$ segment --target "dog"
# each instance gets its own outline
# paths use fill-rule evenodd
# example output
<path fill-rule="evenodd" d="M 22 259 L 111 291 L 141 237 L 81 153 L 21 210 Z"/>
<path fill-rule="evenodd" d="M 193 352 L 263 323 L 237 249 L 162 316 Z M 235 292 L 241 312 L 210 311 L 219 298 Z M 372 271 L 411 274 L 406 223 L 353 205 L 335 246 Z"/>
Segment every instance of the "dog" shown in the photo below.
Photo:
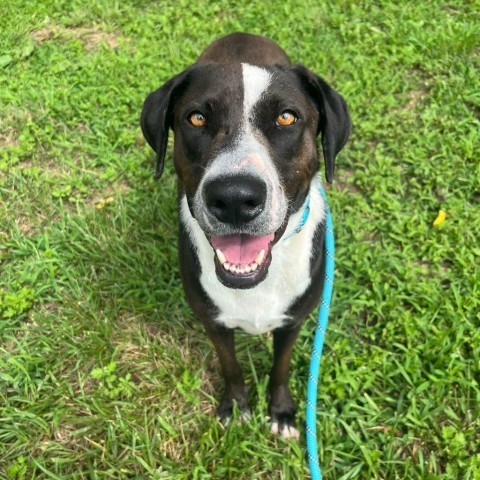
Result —
<path fill-rule="evenodd" d="M 293 347 L 304 319 L 318 304 L 323 285 L 324 267 L 323 251 L 325 206 L 319 191 L 317 136 L 321 135 L 326 181 L 332 183 L 336 156 L 347 142 L 351 123 L 347 106 L 343 98 L 321 78 L 302 65 L 292 65 L 286 53 L 274 42 L 261 36 L 244 33 L 233 33 L 215 41 L 203 51 L 196 62 L 147 96 L 141 114 L 141 127 L 146 141 L 156 153 L 156 178 L 162 175 L 169 129 L 174 132 L 173 158 L 178 181 L 180 271 L 186 297 L 195 315 L 202 323 L 218 355 L 226 389 L 216 412 L 222 421 L 230 419 L 235 401 L 241 414 L 250 415 L 247 388 L 235 355 L 234 330 L 239 327 L 249 334 L 272 333 L 274 352 L 268 390 L 271 431 L 287 438 L 299 438 L 295 420 L 296 406 L 289 389 L 289 366 Z M 298 228 L 306 212 L 309 218 Z"/>

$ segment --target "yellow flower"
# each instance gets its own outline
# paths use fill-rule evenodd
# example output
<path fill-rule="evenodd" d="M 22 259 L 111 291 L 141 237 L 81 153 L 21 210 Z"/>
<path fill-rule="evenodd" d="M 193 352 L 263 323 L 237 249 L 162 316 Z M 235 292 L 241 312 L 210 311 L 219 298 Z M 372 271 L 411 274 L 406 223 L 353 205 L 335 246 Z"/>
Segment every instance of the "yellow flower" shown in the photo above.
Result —
<path fill-rule="evenodd" d="M 437 227 L 441 225 L 445 222 L 446 218 L 446 212 L 443 210 L 439 210 L 439 212 L 436 219 L 434 220 L 433 225 L 435 227 Z"/>
<path fill-rule="evenodd" d="M 108 197 L 108 198 L 100 200 L 101 201 L 97 202 L 96 207 L 97 209 L 101 209 L 105 207 L 108 204 L 114 201 L 114 197 Z"/>

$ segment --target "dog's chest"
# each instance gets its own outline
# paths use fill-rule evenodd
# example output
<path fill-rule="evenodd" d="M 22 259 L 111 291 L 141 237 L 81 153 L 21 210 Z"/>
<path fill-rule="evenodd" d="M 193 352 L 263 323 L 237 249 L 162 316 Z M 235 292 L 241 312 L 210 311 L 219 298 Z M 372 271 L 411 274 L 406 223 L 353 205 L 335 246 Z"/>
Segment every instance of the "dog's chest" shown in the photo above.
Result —
<path fill-rule="evenodd" d="M 310 283 L 310 250 L 303 251 L 284 245 L 275 245 L 272 251 L 272 262 L 267 278 L 256 287 L 246 290 L 232 289 L 224 287 L 218 280 L 213 270 L 209 271 L 208 266 L 202 273 L 200 280 L 203 287 L 219 310 L 217 321 L 230 328 L 238 327 L 251 334 L 262 334 L 282 326 L 288 318 L 285 313 L 294 300 L 303 293 Z"/>
<path fill-rule="evenodd" d="M 311 198 L 310 203 L 311 212 L 307 222 L 300 232 L 285 240 L 281 239 L 272 249 L 272 260 L 267 278 L 254 288 L 244 290 L 227 288 L 218 279 L 215 272 L 213 249 L 196 221 L 191 215 L 185 197 L 181 202 L 181 219 L 196 250 L 201 267 L 200 282 L 203 288 L 219 311 L 216 321 L 230 328 L 241 328 L 249 334 L 262 334 L 282 326 L 289 318 L 286 313 L 295 300 L 306 291 L 311 281 L 310 264 L 314 234 L 319 223 L 324 219 L 324 205 L 316 185 L 310 189 Z M 302 212 L 298 212 L 290 218 L 284 238 L 297 226 Z"/>

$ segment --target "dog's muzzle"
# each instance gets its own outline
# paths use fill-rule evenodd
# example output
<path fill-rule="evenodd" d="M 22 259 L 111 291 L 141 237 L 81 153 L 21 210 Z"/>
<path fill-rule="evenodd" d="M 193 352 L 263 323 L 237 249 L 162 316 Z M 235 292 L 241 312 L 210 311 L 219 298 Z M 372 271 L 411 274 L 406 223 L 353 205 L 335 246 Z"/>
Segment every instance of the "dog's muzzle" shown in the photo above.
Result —
<path fill-rule="evenodd" d="M 272 202 L 268 187 L 264 180 L 254 175 L 239 174 L 210 179 L 203 186 L 203 201 L 210 228 L 204 229 L 215 252 L 215 263 L 217 276 L 224 285 L 230 288 L 252 288 L 266 278 L 272 258 L 270 250 L 286 229 L 287 222 L 282 218 L 280 227 L 276 226 L 272 229 L 272 216 L 270 211 Z"/>

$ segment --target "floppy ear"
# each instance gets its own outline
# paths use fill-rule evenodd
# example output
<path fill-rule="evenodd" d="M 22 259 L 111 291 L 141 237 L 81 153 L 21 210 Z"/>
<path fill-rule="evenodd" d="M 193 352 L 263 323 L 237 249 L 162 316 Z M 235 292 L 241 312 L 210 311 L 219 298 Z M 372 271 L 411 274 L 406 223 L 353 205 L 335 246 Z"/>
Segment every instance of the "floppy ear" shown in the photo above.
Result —
<path fill-rule="evenodd" d="M 168 140 L 168 134 L 169 128 L 173 128 L 172 110 L 175 99 L 174 93 L 178 86 L 182 83 L 186 76 L 188 69 L 169 80 L 161 87 L 148 95 L 143 105 L 140 122 L 142 131 L 145 138 L 150 146 L 157 153 L 157 158 L 155 178 L 160 178 L 162 174 L 164 166 L 164 161 Z"/>
<path fill-rule="evenodd" d="M 350 118 L 347 106 L 342 96 L 330 87 L 323 79 L 312 72 L 302 65 L 296 65 L 294 69 L 317 107 L 319 118 L 317 129 L 317 134 L 321 133 L 321 138 L 325 167 L 325 175 L 328 183 L 332 184 L 335 165 L 335 158 L 347 141 L 349 136 L 351 124 Z"/>

